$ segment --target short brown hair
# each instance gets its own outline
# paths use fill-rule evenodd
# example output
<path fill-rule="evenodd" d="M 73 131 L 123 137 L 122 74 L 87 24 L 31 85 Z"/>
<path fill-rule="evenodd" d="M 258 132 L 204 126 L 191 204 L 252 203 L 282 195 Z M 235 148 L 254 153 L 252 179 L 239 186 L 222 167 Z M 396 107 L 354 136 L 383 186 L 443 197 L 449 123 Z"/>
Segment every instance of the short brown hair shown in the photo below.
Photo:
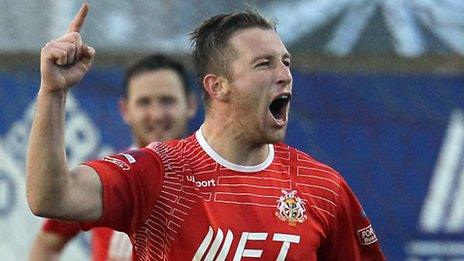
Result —
<path fill-rule="evenodd" d="M 229 71 L 230 59 L 235 54 L 233 49 L 229 48 L 228 43 L 229 38 L 237 31 L 249 28 L 256 27 L 267 29 L 276 30 L 274 22 L 262 16 L 254 11 L 248 10 L 243 12 L 222 14 L 211 17 L 202 23 L 190 34 L 191 38 L 191 42 L 192 56 L 197 78 L 201 87 L 203 79 L 208 73 L 212 72 L 219 75 L 223 75 L 230 79 Z M 206 107 L 209 103 L 209 97 L 203 89 L 203 97 Z"/>
<path fill-rule="evenodd" d="M 189 81 L 187 72 L 184 66 L 179 62 L 173 58 L 169 56 L 158 53 L 153 54 L 143 58 L 130 65 L 125 71 L 125 74 L 123 80 L 123 98 L 128 98 L 129 86 L 130 80 L 135 77 L 143 73 L 148 72 L 161 70 L 166 69 L 174 71 L 182 81 L 183 90 L 186 97 L 191 93 L 191 89 Z"/>

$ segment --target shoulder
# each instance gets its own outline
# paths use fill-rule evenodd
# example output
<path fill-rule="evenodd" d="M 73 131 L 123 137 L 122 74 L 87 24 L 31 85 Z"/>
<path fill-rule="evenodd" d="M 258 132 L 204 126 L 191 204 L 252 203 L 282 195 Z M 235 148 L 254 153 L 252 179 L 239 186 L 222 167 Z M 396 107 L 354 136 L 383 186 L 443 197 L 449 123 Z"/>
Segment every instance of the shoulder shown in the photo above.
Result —
<path fill-rule="evenodd" d="M 312 156 L 307 153 L 302 151 L 298 149 L 283 143 L 279 143 L 274 145 L 275 153 L 277 157 L 283 154 L 287 154 L 292 158 L 293 164 L 301 170 L 305 170 L 305 169 L 314 171 L 318 173 L 324 173 L 331 176 L 337 180 L 343 179 L 342 177 L 335 169 L 328 165 L 316 159 Z"/>
<path fill-rule="evenodd" d="M 175 169 L 184 169 L 190 166 L 191 161 L 196 159 L 203 154 L 200 146 L 195 137 L 193 135 L 184 139 L 167 141 L 168 142 L 156 142 L 152 143 L 145 148 L 151 151 L 162 163 L 164 170 Z"/>
<path fill-rule="evenodd" d="M 326 192 L 329 192 L 327 196 L 335 196 L 337 199 L 342 194 L 340 190 L 345 190 L 347 186 L 346 182 L 340 174 L 335 169 L 328 165 L 319 161 L 310 155 L 302 151 L 282 143 L 275 145 L 276 158 L 279 154 L 283 154 L 287 153 L 289 157 L 288 160 L 291 169 L 291 173 L 299 184 L 305 184 L 312 187 L 316 186 Z"/>
<path fill-rule="evenodd" d="M 166 156 L 170 154 L 182 153 L 187 148 L 198 146 L 195 138 L 194 135 L 192 135 L 188 137 L 183 139 L 166 141 L 167 142 L 153 142 L 146 147 L 148 149 L 161 157 Z"/>

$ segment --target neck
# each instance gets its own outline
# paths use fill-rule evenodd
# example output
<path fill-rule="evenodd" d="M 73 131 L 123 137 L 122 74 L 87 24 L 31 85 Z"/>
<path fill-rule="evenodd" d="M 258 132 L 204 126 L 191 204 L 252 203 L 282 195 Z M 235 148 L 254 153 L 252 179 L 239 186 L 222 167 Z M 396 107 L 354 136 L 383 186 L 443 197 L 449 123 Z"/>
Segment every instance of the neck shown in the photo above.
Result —
<path fill-rule="evenodd" d="M 237 126 L 235 122 L 230 120 L 222 121 L 216 121 L 208 117 L 201 130 L 204 137 L 209 145 L 215 152 L 228 161 L 238 165 L 247 166 L 253 166 L 258 165 L 264 162 L 269 154 L 269 144 L 259 144 L 251 141 L 247 135 L 240 126 Z"/>

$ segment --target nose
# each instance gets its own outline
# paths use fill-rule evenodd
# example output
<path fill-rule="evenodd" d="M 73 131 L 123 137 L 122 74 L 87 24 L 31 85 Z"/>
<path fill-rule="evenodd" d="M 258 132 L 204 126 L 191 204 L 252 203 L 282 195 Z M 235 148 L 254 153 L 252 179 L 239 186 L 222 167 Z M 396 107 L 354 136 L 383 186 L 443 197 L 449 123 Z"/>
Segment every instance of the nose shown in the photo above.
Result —
<path fill-rule="evenodd" d="M 285 86 L 289 85 L 292 81 L 292 75 L 289 66 L 283 63 L 279 63 L 281 64 L 278 67 L 278 76 L 277 81 L 279 85 Z"/>
<path fill-rule="evenodd" d="M 152 102 L 150 106 L 146 109 L 148 109 L 148 113 L 147 113 L 149 117 L 152 121 L 159 121 L 166 117 L 166 109 L 162 106 L 161 106 L 156 102 Z"/>

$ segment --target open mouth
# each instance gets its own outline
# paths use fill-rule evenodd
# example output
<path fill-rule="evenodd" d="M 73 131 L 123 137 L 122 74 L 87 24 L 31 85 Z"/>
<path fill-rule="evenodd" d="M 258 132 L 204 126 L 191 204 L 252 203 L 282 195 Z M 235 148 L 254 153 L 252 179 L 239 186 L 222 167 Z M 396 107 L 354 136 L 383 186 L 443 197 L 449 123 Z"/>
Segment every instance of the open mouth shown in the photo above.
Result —
<path fill-rule="evenodd" d="M 269 109 L 271 113 L 276 120 L 285 120 L 286 116 L 287 108 L 288 103 L 290 102 L 291 94 L 287 93 L 280 95 L 274 99 L 271 103 L 269 107 Z"/>

